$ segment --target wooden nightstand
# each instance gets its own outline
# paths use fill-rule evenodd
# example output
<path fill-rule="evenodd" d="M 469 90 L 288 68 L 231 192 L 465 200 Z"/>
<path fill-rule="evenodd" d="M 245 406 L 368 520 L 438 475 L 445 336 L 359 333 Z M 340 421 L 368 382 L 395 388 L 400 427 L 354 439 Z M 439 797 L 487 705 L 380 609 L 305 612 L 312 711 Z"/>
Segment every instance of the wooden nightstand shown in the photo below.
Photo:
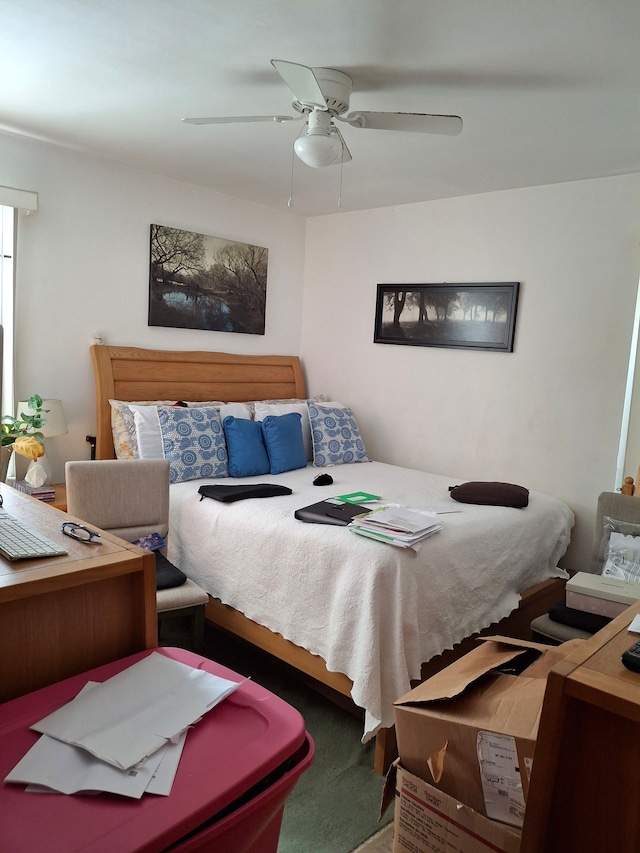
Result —
<path fill-rule="evenodd" d="M 55 497 L 52 501 L 48 502 L 50 505 L 62 511 L 66 512 L 67 508 L 66 491 L 66 487 L 65 483 L 59 483 L 57 484 L 52 484 L 56 492 Z"/>

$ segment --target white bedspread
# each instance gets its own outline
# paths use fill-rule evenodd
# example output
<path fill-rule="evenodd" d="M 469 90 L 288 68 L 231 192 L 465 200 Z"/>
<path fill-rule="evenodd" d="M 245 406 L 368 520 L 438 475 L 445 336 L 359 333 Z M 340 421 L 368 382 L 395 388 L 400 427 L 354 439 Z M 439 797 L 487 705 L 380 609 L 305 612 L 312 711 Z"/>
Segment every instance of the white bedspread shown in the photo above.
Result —
<path fill-rule="evenodd" d="M 333 486 L 317 487 L 311 483 L 318 470 L 311 467 L 279 475 L 218 481 L 226 483 L 279 482 L 294 490 L 290 496 L 245 500 L 230 504 L 199 498 L 198 489 L 206 480 L 171 485 L 171 509 L 167 557 L 213 596 L 325 660 L 329 670 L 344 673 L 353 681 L 352 700 L 365 710 L 364 742 L 380 728 L 393 725 L 393 702 L 410 689 L 410 680 L 420 677 L 420 664 L 512 612 L 519 605 L 519 592 L 550 577 L 567 577 L 557 566 L 569 543 L 574 516 L 564 503 L 545 494 L 532 492 L 526 509 L 459 504 L 449 498 L 448 487 L 458 480 L 376 462 L 345 465 L 324 469 L 334 477 Z M 389 502 L 418 507 L 450 502 L 459 512 L 438 516 L 445 529 L 425 541 L 418 554 L 357 536 L 343 527 L 303 523 L 293 518 L 295 509 L 326 498 L 357 491 L 373 492 Z"/>

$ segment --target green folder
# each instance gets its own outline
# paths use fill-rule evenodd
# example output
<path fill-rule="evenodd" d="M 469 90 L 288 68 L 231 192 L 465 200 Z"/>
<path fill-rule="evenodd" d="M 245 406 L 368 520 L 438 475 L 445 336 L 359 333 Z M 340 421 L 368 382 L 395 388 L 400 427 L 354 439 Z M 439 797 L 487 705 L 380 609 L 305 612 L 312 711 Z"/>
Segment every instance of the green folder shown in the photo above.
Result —
<path fill-rule="evenodd" d="M 363 492 L 354 492 L 348 494 L 335 496 L 334 500 L 339 500 L 346 503 L 357 504 L 380 500 L 380 496 Z"/>

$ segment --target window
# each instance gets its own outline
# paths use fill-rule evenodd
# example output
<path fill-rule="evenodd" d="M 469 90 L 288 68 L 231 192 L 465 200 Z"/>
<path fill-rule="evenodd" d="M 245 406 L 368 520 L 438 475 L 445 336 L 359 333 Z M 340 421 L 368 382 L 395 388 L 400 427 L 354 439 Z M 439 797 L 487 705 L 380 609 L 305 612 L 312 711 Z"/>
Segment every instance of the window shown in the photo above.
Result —
<path fill-rule="evenodd" d="M 3 341 L 0 337 L 0 414 L 14 413 L 14 303 L 15 281 L 15 263 L 19 214 L 27 214 L 38 210 L 38 194 L 33 192 L 0 185 L 0 322 L 3 332 Z"/>
<path fill-rule="evenodd" d="M 14 394 L 13 383 L 14 370 L 13 359 L 14 345 L 13 341 L 14 293 L 15 222 L 17 212 L 13 207 L 2 205 L 0 211 L 0 319 L 4 335 L 0 338 L 0 364 L 1 368 L 0 389 L 0 410 L 2 414 L 13 413 L 13 398 Z"/>

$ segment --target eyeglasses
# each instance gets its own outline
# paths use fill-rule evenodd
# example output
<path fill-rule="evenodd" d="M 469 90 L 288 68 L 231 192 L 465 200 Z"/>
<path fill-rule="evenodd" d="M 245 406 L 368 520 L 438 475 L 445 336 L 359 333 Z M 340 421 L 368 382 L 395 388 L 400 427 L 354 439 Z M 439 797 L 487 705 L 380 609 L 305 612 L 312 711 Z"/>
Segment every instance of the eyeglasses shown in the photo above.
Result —
<path fill-rule="evenodd" d="M 79 523 L 71 522 L 64 522 L 61 526 L 62 533 L 72 538 L 85 544 L 101 544 L 100 541 L 93 541 L 96 540 L 100 540 L 100 534 Z"/>

